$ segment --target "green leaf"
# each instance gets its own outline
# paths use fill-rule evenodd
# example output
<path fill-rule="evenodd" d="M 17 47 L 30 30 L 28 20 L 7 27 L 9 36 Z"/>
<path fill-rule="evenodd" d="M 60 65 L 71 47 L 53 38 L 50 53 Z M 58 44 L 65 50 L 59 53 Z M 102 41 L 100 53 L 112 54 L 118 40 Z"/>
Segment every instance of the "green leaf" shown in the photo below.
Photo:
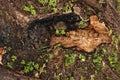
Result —
<path fill-rule="evenodd" d="M 63 29 L 62 28 L 61 33 L 62 35 L 66 34 L 65 30 Z"/>
<path fill-rule="evenodd" d="M 25 64 L 25 60 L 21 60 L 21 62 L 20 63 L 24 65 Z"/>
<path fill-rule="evenodd" d="M 34 66 L 34 67 L 37 71 L 39 68 L 39 64 L 36 63 Z"/>
<path fill-rule="evenodd" d="M 35 10 L 31 10 L 31 14 L 34 15 L 36 14 L 36 11 Z"/>
<path fill-rule="evenodd" d="M 13 55 L 11 57 L 12 61 L 13 61 L 17 60 L 17 56 Z"/>
<path fill-rule="evenodd" d="M 11 46 L 7 47 L 7 51 L 11 51 L 13 49 L 10 47 Z"/>
<path fill-rule="evenodd" d="M 70 77 L 70 80 L 75 80 L 74 77 Z"/>
<path fill-rule="evenodd" d="M 56 28 L 55 34 L 58 35 L 60 34 L 60 31 L 57 29 Z"/>
<path fill-rule="evenodd" d="M 110 35 L 114 34 L 113 33 L 112 29 L 110 29 L 109 34 Z"/>
<path fill-rule="evenodd" d="M 23 10 L 26 11 L 30 11 L 30 8 L 26 6 L 24 6 Z"/>
<path fill-rule="evenodd" d="M 55 13 L 59 10 L 57 8 L 53 8 L 53 10 Z"/>
<path fill-rule="evenodd" d="M 13 63 L 11 62 L 7 62 L 7 67 L 11 68 L 12 70 L 13 66 Z"/>

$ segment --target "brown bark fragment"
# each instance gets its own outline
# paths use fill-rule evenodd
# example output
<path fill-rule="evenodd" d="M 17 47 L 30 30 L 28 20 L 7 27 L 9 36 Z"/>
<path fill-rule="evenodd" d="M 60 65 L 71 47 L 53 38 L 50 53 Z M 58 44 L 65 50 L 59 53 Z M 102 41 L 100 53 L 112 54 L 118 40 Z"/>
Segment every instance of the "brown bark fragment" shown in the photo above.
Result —
<path fill-rule="evenodd" d="M 97 17 L 98 16 L 91 16 L 90 19 L 90 23 L 89 27 L 83 30 L 84 29 L 79 29 L 75 31 L 71 31 L 67 32 L 66 36 L 63 36 L 57 37 L 53 35 L 51 40 L 50 45 L 54 45 L 58 43 L 60 43 L 65 47 L 67 48 L 70 47 L 76 46 L 78 51 L 83 50 L 87 52 L 91 52 L 94 51 L 95 48 L 102 43 L 110 43 L 112 42 L 112 38 L 113 37 L 109 36 L 108 30 L 104 23 L 100 23 Z"/>

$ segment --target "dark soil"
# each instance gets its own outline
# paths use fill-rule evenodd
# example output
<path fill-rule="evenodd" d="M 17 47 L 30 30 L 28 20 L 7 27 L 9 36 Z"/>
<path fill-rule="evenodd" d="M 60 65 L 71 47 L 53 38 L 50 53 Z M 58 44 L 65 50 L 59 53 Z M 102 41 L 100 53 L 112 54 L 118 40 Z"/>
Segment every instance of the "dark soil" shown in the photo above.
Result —
<path fill-rule="evenodd" d="M 54 34 L 55 36 L 55 27 L 57 23 L 63 21 L 67 27 L 66 32 L 69 31 L 78 29 L 80 27 L 75 24 L 82 20 L 81 19 L 77 14 L 73 13 L 62 13 L 61 15 L 61 11 L 58 11 L 58 13 L 54 13 L 51 11 L 47 11 L 47 12 L 43 9 L 46 7 L 42 5 L 36 0 L 35 1 L 29 0 L 25 0 L 21 1 L 17 0 L 8 0 L 4 1 L 0 1 L 0 12 L 2 12 L 2 16 L 0 16 L 0 46 L 7 46 L 7 53 L 3 55 L 3 59 L 2 61 L 3 63 L 2 68 L 5 67 L 3 68 L 13 71 L 10 73 L 13 73 L 21 76 L 23 79 L 19 77 L 15 78 L 12 76 L 6 75 L 7 73 L 2 74 L 13 78 L 9 78 L 8 80 L 34 80 L 33 78 L 40 80 L 120 80 L 120 68 L 118 68 L 120 65 L 120 40 L 118 37 L 120 34 L 120 30 L 119 32 L 120 27 L 118 26 L 119 21 L 117 17 L 118 16 L 113 13 L 112 15 L 114 16 L 111 17 L 105 14 L 101 9 L 106 9 L 106 13 L 108 10 L 109 5 L 107 5 L 107 0 L 106 2 L 107 8 L 104 8 L 99 5 L 92 6 L 90 5 L 95 3 L 87 3 L 88 0 L 81 2 L 73 2 L 73 4 L 77 4 L 81 9 L 83 11 L 81 15 L 85 20 L 86 16 L 88 19 L 90 15 L 95 15 L 99 16 L 100 20 L 105 22 L 105 24 L 109 26 L 108 28 L 113 30 L 113 36 L 115 36 L 118 41 L 117 43 L 113 42 L 113 44 L 103 44 L 98 47 L 94 52 L 88 53 L 87 53 L 83 51 L 77 51 L 74 47 L 72 48 L 65 48 L 59 44 L 51 47 L 49 44 L 50 44 L 50 40 L 52 35 Z M 32 15 L 28 12 L 25 12 L 23 9 L 24 5 L 32 5 L 34 6 L 36 11 L 36 15 Z M 110 57 L 114 55 L 114 53 L 117 54 L 118 61 L 119 62 L 115 63 L 115 67 L 112 67 L 108 59 L 109 55 Z M 33 68 L 31 71 L 25 72 L 25 67 L 28 66 Z M 109 18 L 111 18 L 113 17 L 117 20 L 113 23 L 109 23 Z M 18 12 L 23 15 L 23 18 L 17 18 L 17 14 L 14 12 Z M 65 3 L 69 0 L 62 1 L 64 0 L 60 0 L 59 4 L 67 4 Z M 35 69 L 35 64 L 38 64 L 39 69 Z M 13 60 L 12 56 L 14 56 L 18 58 L 14 60 Z M 86 10 L 88 7 L 88 5 L 91 10 Z M 98 60 L 94 64 L 93 60 Z M 29 78 L 24 78 L 25 76 L 29 76 Z M 9 67 L 9 64 L 13 65 L 11 66 L 13 67 Z M 28 20 L 24 18 L 27 16 Z M 106 51 L 105 53 L 103 49 L 107 50 Z M 23 64 L 22 61 L 26 61 Z M 30 62 L 34 63 L 30 65 Z M 66 64 L 71 64 L 67 66 L 66 65 Z M 0 80 L 3 78 L 1 77 L 0 76 Z M 87 23 L 89 24 L 89 20 Z M 4 69 L 3 72 L 5 72 Z"/>

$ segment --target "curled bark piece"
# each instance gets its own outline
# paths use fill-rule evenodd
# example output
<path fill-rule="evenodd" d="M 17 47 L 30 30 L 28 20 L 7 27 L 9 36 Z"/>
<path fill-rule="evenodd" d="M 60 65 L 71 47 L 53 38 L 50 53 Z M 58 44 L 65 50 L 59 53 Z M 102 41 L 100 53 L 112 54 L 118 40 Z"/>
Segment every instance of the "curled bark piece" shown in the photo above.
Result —
<path fill-rule="evenodd" d="M 2 57 L 4 53 L 5 55 L 6 51 L 6 49 L 5 51 L 6 47 L 0 47 L 0 63 L 2 66 Z"/>
<path fill-rule="evenodd" d="M 102 43 L 111 43 L 112 41 L 112 37 L 109 35 L 108 30 L 104 23 L 100 23 L 98 17 L 96 16 L 91 16 L 90 19 L 90 24 L 88 28 L 84 29 L 79 29 L 75 31 L 70 31 L 66 33 L 66 36 L 62 36 L 58 37 L 53 35 L 51 39 L 50 45 L 52 46 L 58 43 L 61 43 L 64 47 L 68 48 L 71 47 L 75 47 L 75 45 L 78 51 L 83 50 L 87 52 L 91 52 L 94 51 L 95 48 Z"/>

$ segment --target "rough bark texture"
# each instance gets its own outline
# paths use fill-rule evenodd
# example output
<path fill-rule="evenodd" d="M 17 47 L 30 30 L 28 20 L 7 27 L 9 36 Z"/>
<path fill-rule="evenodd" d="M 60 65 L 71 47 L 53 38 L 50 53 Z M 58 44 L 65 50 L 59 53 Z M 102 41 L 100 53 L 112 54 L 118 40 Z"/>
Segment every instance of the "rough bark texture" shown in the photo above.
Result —
<path fill-rule="evenodd" d="M 19 3 L 22 4 L 22 2 L 18 0 L 13 1 L 14 0 L 0 0 L 0 11 L 3 13 L 1 14 L 5 17 L 0 17 L 0 35 L 1 39 L 0 40 L 2 43 L 0 43 L 0 46 L 6 45 L 8 43 L 11 43 L 16 52 L 21 53 L 20 50 L 18 52 L 17 50 L 23 48 L 22 46 L 19 46 L 19 44 L 15 44 L 18 40 L 18 43 L 23 35 L 23 32 L 26 31 L 26 30 L 31 22 L 34 20 L 38 19 L 38 20 L 49 17 L 50 16 L 54 16 L 58 15 L 54 13 L 44 14 L 37 13 L 37 14 L 32 16 L 28 14 L 27 14 L 20 9 L 22 8 L 19 8 Z M 89 6 L 93 8 L 95 13 L 93 14 L 98 14 L 96 13 L 101 12 L 101 16 L 100 14 L 99 18 L 104 21 L 107 26 L 109 26 L 109 28 L 113 29 L 113 30 L 118 36 L 120 33 L 120 15 L 116 10 L 116 4 L 115 0 L 104 0 L 104 2 L 101 6 L 97 1 L 99 0 L 75 0 L 77 1 L 73 4 L 83 4 Z M 34 79 L 27 77 L 24 76 L 13 72 L 14 71 L 9 71 L 9 70 L 2 66 L 0 66 L 0 80 L 34 80 Z M 29 1 L 26 2 L 30 3 L 35 3 L 35 1 L 33 0 Z M 16 2 L 18 1 L 18 4 L 13 3 L 16 1 Z M 24 45 L 22 42 L 21 40 L 21 44 Z M 38 10 L 41 8 L 37 8 Z M 117 80 L 119 78 L 115 79 Z M 68 1 L 63 1 L 66 2 Z M 18 49 L 15 48 L 17 47 Z M 36 5 L 38 5 L 37 3 Z M 7 35 L 6 33 L 7 31 Z M 3 40 L 4 38 L 4 42 Z M 6 44 L 4 44 L 5 42 Z"/>

